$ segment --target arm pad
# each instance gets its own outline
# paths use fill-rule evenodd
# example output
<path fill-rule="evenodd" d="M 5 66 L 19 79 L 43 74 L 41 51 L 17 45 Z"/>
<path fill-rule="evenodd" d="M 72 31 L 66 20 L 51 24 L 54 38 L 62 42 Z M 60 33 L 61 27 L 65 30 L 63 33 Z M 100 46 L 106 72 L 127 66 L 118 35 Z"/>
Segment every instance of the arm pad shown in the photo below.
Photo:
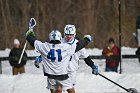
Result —
<path fill-rule="evenodd" d="M 34 43 L 36 39 L 37 40 L 35 36 L 31 35 L 28 35 L 26 38 L 26 39 L 30 44 L 33 48 L 34 47 Z"/>
<path fill-rule="evenodd" d="M 88 43 L 88 39 L 84 38 L 85 39 L 79 40 L 80 41 L 75 44 L 77 44 L 75 52 L 79 51 L 80 50 L 86 46 L 87 46 L 89 42 Z"/>
<path fill-rule="evenodd" d="M 85 63 L 89 66 L 91 67 L 95 64 L 94 63 L 89 56 L 86 58 L 84 58 Z"/>

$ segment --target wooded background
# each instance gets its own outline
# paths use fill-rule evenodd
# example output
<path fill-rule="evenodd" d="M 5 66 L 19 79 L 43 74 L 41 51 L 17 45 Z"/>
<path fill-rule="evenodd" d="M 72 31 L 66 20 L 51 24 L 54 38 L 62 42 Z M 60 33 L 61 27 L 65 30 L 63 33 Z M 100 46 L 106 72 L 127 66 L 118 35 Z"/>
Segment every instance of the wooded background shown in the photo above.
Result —
<path fill-rule="evenodd" d="M 114 37 L 114 38 L 118 46 L 119 44 L 119 17 L 118 4 L 118 0 L 0 0 L 0 49 L 11 48 L 13 47 L 13 42 L 14 38 L 18 38 L 21 42 L 21 44 L 22 48 L 25 42 L 25 32 L 28 28 L 28 22 L 31 17 L 34 17 L 37 21 L 37 25 L 34 30 L 35 30 L 36 35 L 39 40 L 44 41 L 48 40 L 48 35 L 51 31 L 53 29 L 58 29 L 63 33 L 64 26 L 67 24 L 73 24 L 76 26 L 77 30 L 77 36 L 78 38 L 82 38 L 84 34 L 89 34 L 93 36 L 94 36 L 94 41 L 92 44 L 88 45 L 88 47 L 93 48 L 93 47 L 102 48 L 106 46 L 108 41 L 109 37 Z M 136 43 L 134 41 L 132 37 L 132 33 L 136 31 L 136 18 L 140 13 L 140 0 L 120 0 L 121 2 L 121 19 L 122 38 L 121 42 L 122 46 L 136 47 Z M 31 49 L 30 45 L 28 43 L 27 49 Z"/>

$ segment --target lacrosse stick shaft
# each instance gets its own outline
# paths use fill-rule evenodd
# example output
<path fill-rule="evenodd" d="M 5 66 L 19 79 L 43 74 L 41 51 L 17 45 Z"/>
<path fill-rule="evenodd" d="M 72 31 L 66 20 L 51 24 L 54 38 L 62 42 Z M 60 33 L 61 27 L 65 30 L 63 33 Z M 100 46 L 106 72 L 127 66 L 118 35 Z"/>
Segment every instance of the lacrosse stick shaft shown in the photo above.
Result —
<path fill-rule="evenodd" d="M 129 90 L 115 82 L 110 79 L 99 73 L 100 76 L 104 78 L 118 86 L 123 89 L 127 91 L 128 93 L 129 91 Z"/>
<path fill-rule="evenodd" d="M 22 53 L 19 60 L 18 64 L 22 63 L 21 62 L 21 60 L 23 56 L 27 43 L 27 39 L 24 45 L 24 49 L 23 47 Z"/>

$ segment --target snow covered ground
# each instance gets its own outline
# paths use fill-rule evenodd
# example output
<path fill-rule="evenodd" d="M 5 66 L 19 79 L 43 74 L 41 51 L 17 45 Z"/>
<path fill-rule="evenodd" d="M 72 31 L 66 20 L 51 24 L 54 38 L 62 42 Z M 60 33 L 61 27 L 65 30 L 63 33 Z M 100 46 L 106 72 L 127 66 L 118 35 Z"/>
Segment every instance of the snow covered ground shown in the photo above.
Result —
<path fill-rule="evenodd" d="M 8 62 L 9 61 L 2 61 L 2 68 L 3 72 L 0 76 L 0 93 L 49 93 L 48 89 L 46 89 L 47 84 L 46 79 L 43 75 L 42 68 L 37 68 L 33 65 L 34 61 L 33 60 L 29 60 L 25 66 L 26 72 L 25 74 L 13 76 L 11 67 Z M 125 92 L 124 90 L 110 82 L 100 76 L 96 76 L 92 74 L 91 73 L 91 68 L 86 65 L 83 60 L 80 60 L 79 62 L 80 64 L 79 69 L 77 75 L 77 83 L 75 87 L 76 91 L 76 93 L 115 93 L 113 92 L 120 93 Z M 140 90 L 140 64 L 138 61 L 138 59 L 122 59 L 122 74 L 115 73 L 111 72 L 104 72 L 105 65 L 104 61 L 106 60 L 92 60 L 96 63 L 94 64 L 98 64 L 100 68 L 100 73 L 114 81 L 123 86 L 126 88 L 136 88 L 139 92 Z M 122 48 L 122 54 L 135 54 L 136 49 L 135 48 L 123 47 Z M 90 53 L 90 55 L 101 55 L 101 49 L 96 49 L 87 49 L 88 53 Z M 8 56 L 10 50 L 8 49 L 7 49 L 3 51 L 0 51 L 0 56 Z M 29 56 L 40 55 L 34 51 L 30 51 L 28 50 L 27 52 Z M 68 92 L 63 92 L 66 93 Z"/>

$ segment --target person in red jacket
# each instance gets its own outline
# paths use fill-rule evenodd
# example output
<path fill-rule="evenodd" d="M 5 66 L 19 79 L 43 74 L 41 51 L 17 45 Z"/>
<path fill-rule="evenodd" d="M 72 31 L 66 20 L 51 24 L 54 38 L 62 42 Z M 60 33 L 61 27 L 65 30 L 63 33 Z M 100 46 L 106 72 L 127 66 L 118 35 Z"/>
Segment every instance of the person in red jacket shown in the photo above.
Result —
<path fill-rule="evenodd" d="M 106 66 L 105 71 L 108 72 L 110 71 L 117 72 L 118 67 L 119 63 L 119 60 L 120 50 L 115 44 L 115 42 L 113 38 L 110 38 L 108 42 L 109 42 L 109 46 L 107 46 L 107 47 L 103 49 L 102 54 L 102 55 L 107 56 L 106 59 Z"/>

